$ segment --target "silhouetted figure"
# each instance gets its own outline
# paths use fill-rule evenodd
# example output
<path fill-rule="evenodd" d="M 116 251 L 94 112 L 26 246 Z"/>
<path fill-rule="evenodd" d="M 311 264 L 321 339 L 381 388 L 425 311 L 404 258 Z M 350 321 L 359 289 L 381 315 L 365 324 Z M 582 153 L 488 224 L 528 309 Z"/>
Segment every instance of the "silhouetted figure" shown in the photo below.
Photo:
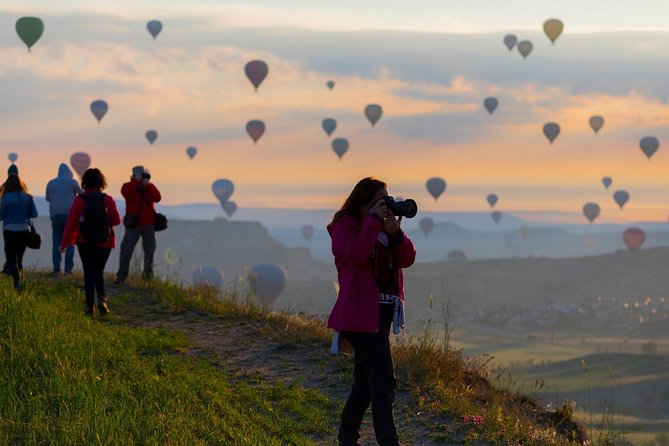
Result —
<path fill-rule="evenodd" d="M 61 163 L 58 170 L 58 176 L 47 183 L 45 198 L 50 206 L 50 215 L 52 226 L 52 261 L 53 265 L 52 274 L 58 274 L 61 270 L 61 266 L 62 256 L 59 249 L 69 212 L 73 202 L 77 195 L 83 192 L 80 186 L 73 178 L 73 173 L 65 163 Z M 66 247 L 64 267 L 64 272 L 67 274 L 71 273 L 74 265 L 74 245 Z"/>

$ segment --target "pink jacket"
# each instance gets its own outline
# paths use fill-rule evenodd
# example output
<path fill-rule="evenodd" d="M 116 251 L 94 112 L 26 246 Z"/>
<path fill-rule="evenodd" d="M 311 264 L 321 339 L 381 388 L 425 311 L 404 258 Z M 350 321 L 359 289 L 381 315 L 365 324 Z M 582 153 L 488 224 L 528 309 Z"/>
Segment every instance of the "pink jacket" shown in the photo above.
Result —
<path fill-rule="evenodd" d="M 332 240 L 332 248 L 338 273 L 339 293 L 333 309 L 329 317 L 327 326 L 338 331 L 377 332 L 379 325 L 379 291 L 373 276 L 371 261 L 372 250 L 383 227 L 383 223 L 376 217 L 368 215 L 361 221 L 347 214 L 327 227 Z M 401 242 L 393 248 L 398 268 L 400 297 L 404 299 L 402 268 L 410 267 L 415 261 L 416 250 L 410 239 L 403 233 Z"/>

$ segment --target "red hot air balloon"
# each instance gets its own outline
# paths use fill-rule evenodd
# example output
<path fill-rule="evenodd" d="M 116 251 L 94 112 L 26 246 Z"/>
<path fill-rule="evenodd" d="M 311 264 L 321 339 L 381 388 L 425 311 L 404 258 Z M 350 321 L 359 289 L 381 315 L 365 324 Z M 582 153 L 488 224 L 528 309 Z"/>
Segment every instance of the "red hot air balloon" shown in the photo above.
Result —
<path fill-rule="evenodd" d="M 633 227 L 625 230 L 623 234 L 623 241 L 630 251 L 635 251 L 639 250 L 644 243 L 646 238 L 643 230 L 637 227 Z"/>
<path fill-rule="evenodd" d="M 86 153 L 82 152 L 76 152 L 71 157 L 70 162 L 76 173 L 81 177 L 85 171 L 89 168 L 91 164 L 91 160 L 90 156 Z"/>

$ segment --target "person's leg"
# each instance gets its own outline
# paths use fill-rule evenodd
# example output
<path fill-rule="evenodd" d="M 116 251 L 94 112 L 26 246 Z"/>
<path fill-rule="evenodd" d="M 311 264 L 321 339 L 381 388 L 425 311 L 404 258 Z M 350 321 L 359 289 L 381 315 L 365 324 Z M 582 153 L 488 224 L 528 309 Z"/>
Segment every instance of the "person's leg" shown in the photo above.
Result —
<path fill-rule="evenodd" d="M 19 288 L 21 289 L 23 285 L 23 265 L 22 263 L 25 252 L 27 248 L 28 242 L 29 231 L 22 231 L 18 232 L 17 231 L 16 250 L 17 267 L 19 274 Z"/>
<path fill-rule="evenodd" d="M 156 248 L 155 229 L 155 225 L 148 225 L 143 227 L 142 236 L 142 240 L 144 255 L 144 266 L 143 277 L 148 279 L 153 278 L 153 268 L 154 256 Z"/>
<path fill-rule="evenodd" d="M 19 285 L 19 272 L 17 264 L 17 253 L 16 232 L 12 231 L 3 231 L 4 248 L 6 259 L 6 266 L 8 274 L 13 278 L 13 283 L 16 289 Z"/>
<path fill-rule="evenodd" d="M 94 308 L 95 279 L 95 275 L 94 260 L 92 250 L 95 247 L 85 244 L 77 245 L 81 261 L 84 274 L 84 283 L 86 302 L 86 308 Z"/>
<path fill-rule="evenodd" d="M 97 293 L 98 305 L 101 306 L 104 302 L 106 305 L 106 293 L 104 281 L 104 272 L 106 264 L 111 252 L 111 248 L 104 248 L 96 247 L 94 251 L 94 261 L 95 263 L 94 268 L 95 288 Z M 103 310 L 101 307 L 101 312 L 108 311 L 108 307 Z"/>
<path fill-rule="evenodd" d="M 365 413 L 370 404 L 370 394 L 368 384 L 357 354 L 354 357 L 354 379 L 351 391 L 348 397 L 341 415 L 341 422 L 338 437 L 339 445 L 344 446 L 357 445 L 357 441 L 360 437 L 359 432 Z M 357 333 L 355 334 L 349 334 L 352 336 L 364 336 L 364 334 Z M 347 339 L 350 343 L 349 335 Z"/>
<path fill-rule="evenodd" d="M 126 228 L 124 236 L 121 245 L 119 261 L 119 267 L 117 273 L 117 281 L 122 282 L 126 280 L 128 276 L 130 263 L 134 249 L 139 239 L 141 232 L 141 227 L 135 227 L 133 228 Z"/>
<path fill-rule="evenodd" d="M 376 339 L 372 364 L 368 366 L 368 375 L 370 386 L 373 426 L 378 444 L 384 446 L 399 446 L 399 441 L 393 415 L 393 404 L 395 396 L 396 381 L 388 335 L 380 332 Z"/>
<path fill-rule="evenodd" d="M 52 272 L 55 273 L 59 273 L 61 265 L 61 254 L 59 250 L 60 242 L 61 242 L 64 229 L 64 225 L 59 215 L 55 215 L 51 217 L 52 229 L 52 263 L 53 267 Z"/>
<path fill-rule="evenodd" d="M 66 248 L 65 257 L 65 265 L 64 272 L 67 274 L 71 273 L 73 269 L 74 265 L 74 255 L 75 251 L 74 246 L 71 245 Z"/>

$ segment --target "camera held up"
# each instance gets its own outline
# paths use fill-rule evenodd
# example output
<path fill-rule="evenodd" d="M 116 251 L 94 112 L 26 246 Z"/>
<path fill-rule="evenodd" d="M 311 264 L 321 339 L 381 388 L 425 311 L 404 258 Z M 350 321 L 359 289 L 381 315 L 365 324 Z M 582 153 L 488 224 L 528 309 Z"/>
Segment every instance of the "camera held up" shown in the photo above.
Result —
<path fill-rule="evenodd" d="M 408 199 L 400 201 L 395 201 L 393 196 L 389 196 L 382 197 L 387 207 L 392 213 L 394 215 L 399 217 L 400 216 L 408 218 L 413 218 L 417 213 L 417 205 L 415 201 L 411 199 Z"/>

